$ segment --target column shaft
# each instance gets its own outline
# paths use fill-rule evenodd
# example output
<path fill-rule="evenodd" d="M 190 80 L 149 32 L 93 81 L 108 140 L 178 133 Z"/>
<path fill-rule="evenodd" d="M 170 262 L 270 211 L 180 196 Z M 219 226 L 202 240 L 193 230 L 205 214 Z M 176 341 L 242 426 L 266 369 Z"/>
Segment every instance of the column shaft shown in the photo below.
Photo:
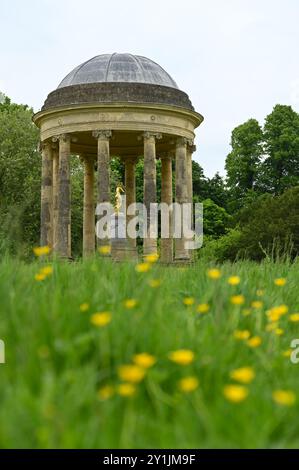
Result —
<path fill-rule="evenodd" d="M 93 136 L 98 139 L 98 155 L 97 159 L 98 163 L 98 203 L 110 203 L 110 178 L 109 173 L 110 155 L 109 140 L 111 136 L 111 131 L 107 130 L 98 130 L 93 132 Z M 101 237 L 97 238 L 97 242 L 98 246 L 108 245 L 109 240 Z"/>
<path fill-rule="evenodd" d="M 53 217 L 52 188 L 53 178 L 52 153 L 51 144 L 47 142 L 42 144 L 42 164 L 41 187 L 41 233 L 40 242 L 41 246 L 46 246 L 52 247 L 53 243 L 53 232 L 52 225 Z"/>
<path fill-rule="evenodd" d="M 66 258 L 71 258 L 71 200 L 70 177 L 70 136 L 66 134 L 59 137 L 59 181 L 58 204 L 58 216 L 57 239 L 57 251 L 60 256 Z"/>
<path fill-rule="evenodd" d="M 151 204 L 156 203 L 156 147 L 155 143 L 157 135 L 146 132 L 144 135 L 144 204 L 146 209 L 147 229 L 145 234 L 144 232 L 143 253 L 145 255 L 157 253 L 157 242 L 156 233 L 157 229 L 155 220 L 150 218 L 150 214 Z"/>
<path fill-rule="evenodd" d="M 176 202 L 181 206 L 181 212 L 180 221 L 176 220 L 176 222 L 180 222 L 181 226 L 181 237 L 176 239 L 175 246 L 175 259 L 184 261 L 185 260 L 189 260 L 189 253 L 185 246 L 186 239 L 184 239 L 183 228 L 184 222 L 183 215 L 183 204 L 188 203 L 188 189 L 187 166 L 187 144 L 186 139 L 182 138 L 178 138 L 176 145 Z"/>
<path fill-rule="evenodd" d="M 135 173 L 135 169 L 136 159 L 132 157 L 127 157 L 124 159 L 125 165 L 125 183 L 126 205 L 126 211 L 130 205 L 136 203 L 136 188 Z M 136 238 L 130 238 L 128 233 L 127 236 L 130 246 L 135 249 L 136 245 Z M 134 217 L 134 216 L 126 214 L 126 221 L 127 225 Z"/>
<path fill-rule="evenodd" d="M 84 157 L 84 192 L 83 215 L 83 256 L 86 257 L 93 254 L 95 250 L 95 222 L 94 199 L 94 162 L 93 158 L 89 157 Z"/>
<path fill-rule="evenodd" d="M 109 151 L 109 142 L 108 138 L 98 138 L 98 198 L 99 202 L 110 202 L 110 187 L 109 166 L 109 162 L 110 158 Z"/>
<path fill-rule="evenodd" d="M 187 186 L 188 202 L 192 203 L 193 201 L 193 190 L 192 171 L 192 150 L 189 145 L 187 148 Z"/>
<path fill-rule="evenodd" d="M 172 182 L 172 160 L 171 156 L 166 156 L 161 159 L 161 202 L 168 204 L 169 211 L 161 212 L 161 261 L 164 263 L 171 263 L 173 260 L 173 248 L 172 225 L 172 205 L 173 201 Z M 169 235 L 166 239 L 163 234 L 163 226 L 164 224 L 169 227 Z M 164 219 L 167 217 L 167 220 Z"/>
<path fill-rule="evenodd" d="M 53 251 L 55 252 L 57 251 L 58 227 L 58 203 L 59 181 L 59 155 L 58 146 L 53 144 L 52 146 L 53 164 Z"/>

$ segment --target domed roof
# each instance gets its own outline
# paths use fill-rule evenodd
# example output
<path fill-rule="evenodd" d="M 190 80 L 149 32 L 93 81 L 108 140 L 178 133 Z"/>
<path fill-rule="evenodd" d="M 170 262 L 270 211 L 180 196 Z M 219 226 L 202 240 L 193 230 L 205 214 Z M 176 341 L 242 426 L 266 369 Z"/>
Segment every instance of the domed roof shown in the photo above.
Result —
<path fill-rule="evenodd" d="M 59 88 L 75 85 L 93 83 L 113 82 L 132 83 L 142 83 L 147 84 L 160 85 L 178 89 L 177 85 L 170 75 L 159 65 L 153 61 L 145 57 L 137 55 L 133 55 L 128 53 L 115 53 L 111 54 L 104 54 L 96 56 L 81 64 L 71 71 L 61 82 L 58 87 Z"/>

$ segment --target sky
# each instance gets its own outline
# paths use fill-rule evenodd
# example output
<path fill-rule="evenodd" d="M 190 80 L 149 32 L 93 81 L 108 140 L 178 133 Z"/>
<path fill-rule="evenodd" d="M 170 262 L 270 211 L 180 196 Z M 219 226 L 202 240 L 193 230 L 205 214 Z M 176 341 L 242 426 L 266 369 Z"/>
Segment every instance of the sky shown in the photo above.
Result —
<path fill-rule="evenodd" d="M 14 102 L 28 104 L 36 111 L 40 109 L 48 93 L 57 87 L 62 78 L 76 66 L 94 56 L 102 53 L 125 52 L 146 56 L 158 63 L 174 78 L 180 88 L 188 94 L 196 110 L 204 116 L 204 122 L 196 131 L 197 150 L 193 156 L 202 166 L 206 175 L 212 177 L 217 171 L 223 176 L 226 155 L 230 152 L 230 138 L 232 129 L 251 118 L 257 118 L 262 125 L 265 117 L 277 103 L 290 105 L 299 113 L 299 0 L 97 0 L 0 0 L 0 90 L 10 97 Z"/>

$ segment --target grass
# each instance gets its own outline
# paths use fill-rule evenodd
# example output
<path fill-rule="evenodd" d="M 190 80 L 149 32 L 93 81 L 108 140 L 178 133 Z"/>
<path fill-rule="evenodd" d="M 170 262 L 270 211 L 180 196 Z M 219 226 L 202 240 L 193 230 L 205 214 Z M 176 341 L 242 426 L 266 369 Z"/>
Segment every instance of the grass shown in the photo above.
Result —
<path fill-rule="evenodd" d="M 277 403 L 272 398 L 273 391 L 282 389 L 298 393 L 299 369 L 282 353 L 289 349 L 291 340 L 299 336 L 299 323 L 289 321 L 289 315 L 299 310 L 298 299 L 299 265 L 243 262 L 221 266 L 221 279 L 211 280 L 206 273 L 208 266 L 200 263 L 188 269 L 153 267 L 148 273 L 137 273 L 133 264 L 112 264 L 108 259 L 96 258 L 90 261 L 74 263 L 54 263 L 54 272 L 41 282 L 34 279 L 42 264 L 38 262 L 27 265 L 5 259 L 0 265 L 0 338 L 5 341 L 6 363 L 0 365 L 0 447 L 5 448 L 219 448 L 227 447 L 240 448 L 280 447 L 299 448 L 297 416 L 299 409 L 299 394 L 293 407 Z M 117 393 L 119 383 L 118 370 L 120 365 L 131 363 L 133 354 L 146 352 L 156 357 L 157 361 L 146 373 L 145 378 L 136 385 L 136 393 L 128 398 Z M 224 385 L 238 383 L 230 378 L 230 371 L 244 366 L 253 367 L 256 377 L 246 386 L 249 395 L 240 403 L 230 402 L 223 394 Z M 280 317 L 279 326 L 285 331 L 280 335 L 265 330 L 267 319 L 266 310 L 281 304 L 288 305 L 289 313 Z M 195 360 L 188 365 L 180 365 L 168 360 L 169 351 L 187 349 L 194 352 Z M 262 337 L 262 345 L 251 349 L 245 340 L 236 340 L 234 335 L 235 330 L 249 330 L 252 336 Z M 187 394 L 179 390 L 178 381 L 185 376 L 196 376 L 200 385 L 193 391 Z M 113 319 L 104 327 L 97 327 L 90 322 L 91 314 L 110 310 Z M 107 399 L 101 399 L 97 391 L 108 384 L 117 392 Z M 244 316 L 242 312 L 255 300 L 263 300 L 263 306 Z M 229 298 L 235 294 L 244 294 L 245 305 L 233 305 Z M 197 303 L 209 303 L 210 311 L 204 314 L 196 313 Z M 231 287 L 226 280 L 232 275 L 239 275 L 241 283 Z M 124 305 L 124 299 L 135 298 L 138 304 L 129 310 Z M 154 288 L 149 286 L 149 279 L 161 279 L 161 286 Z M 274 280 L 281 277 L 288 279 L 285 286 L 275 286 Z M 195 298 L 194 305 L 184 306 L 185 297 Z M 89 303 L 89 309 L 83 313 L 80 309 L 81 303 Z M 263 297 L 256 297 L 257 288 L 264 290 Z"/>

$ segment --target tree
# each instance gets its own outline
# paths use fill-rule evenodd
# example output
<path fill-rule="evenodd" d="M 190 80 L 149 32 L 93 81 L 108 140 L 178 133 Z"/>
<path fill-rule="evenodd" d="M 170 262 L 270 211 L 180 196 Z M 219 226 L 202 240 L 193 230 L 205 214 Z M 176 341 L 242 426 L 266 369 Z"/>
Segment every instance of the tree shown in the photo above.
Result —
<path fill-rule="evenodd" d="M 279 194 L 288 188 L 299 184 L 299 114 L 294 111 L 291 106 L 280 105 L 276 105 L 271 113 L 266 118 L 264 128 L 265 149 L 266 157 L 261 167 L 260 184 L 264 192 L 267 191 L 275 194 Z"/>
<path fill-rule="evenodd" d="M 41 156 L 38 150 L 39 132 L 32 120 L 33 110 L 25 105 L 19 105 L 11 102 L 9 98 L 0 99 L 0 215 L 1 219 L 0 232 L 0 251 L 6 251 L 26 257 L 32 254 L 32 247 L 39 244 L 40 230 L 40 198 L 41 176 Z M 83 187 L 83 167 L 77 156 L 73 156 L 71 160 L 72 204 L 72 235 L 75 257 L 81 253 L 82 235 Z"/>
<path fill-rule="evenodd" d="M 33 110 L 24 105 L 13 104 L 8 97 L 0 102 L 0 214 L 1 218 L 0 237 L 2 246 L 14 252 L 18 251 L 27 252 L 26 246 L 36 244 L 39 237 L 40 189 L 40 155 L 38 151 L 39 132 L 32 121 Z"/>
<path fill-rule="evenodd" d="M 222 206 L 221 208 L 210 199 L 203 200 L 203 230 L 204 236 L 209 236 L 213 238 L 218 238 L 226 233 L 228 228 L 231 217 Z"/>
<path fill-rule="evenodd" d="M 257 120 L 250 119 L 236 128 L 232 131 L 231 142 L 232 151 L 227 155 L 225 167 L 227 172 L 227 184 L 230 190 L 232 199 L 237 200 L 240 208 L 242 199 L 249 190 L 254 190 L 257 182 L 260 162 L 263 151 L 263 134 L 262 129 Z"/>
<path fill-rule="evenodd" d="M 217 171 L 213 178 L 208 178 L 206 184 L 206 197 L 211 199 L 214 203 L 221 207 L 227 208 L 228 195 L 228 192 L 226 187 L 225 184 L 224 178 L 220 176 L 220 175 Z"/>
<path fill-rule="evenodd" d="M 206 190 L 207 180 L 204 174 L 203 168 L 196 161 L 192 160 L 192 168 L 193 190 L 193 197 L 196 202 L 200 202 L 204 200 L 207 196 L 206 194 Z"/>

